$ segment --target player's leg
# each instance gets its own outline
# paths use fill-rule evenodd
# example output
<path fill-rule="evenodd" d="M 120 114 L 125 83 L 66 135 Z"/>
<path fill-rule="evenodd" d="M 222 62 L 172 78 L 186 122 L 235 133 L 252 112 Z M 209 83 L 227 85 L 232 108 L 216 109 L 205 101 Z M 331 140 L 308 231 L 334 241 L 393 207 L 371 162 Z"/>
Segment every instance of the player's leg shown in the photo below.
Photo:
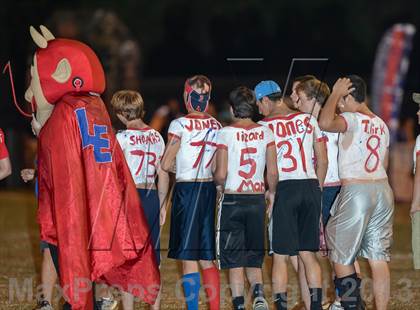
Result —
<path fill-rule="evenodd" d="M 54 287 L 57 281 L 57 274 L 54 266 L 49 248 L 45 248 L 43 251 L 43 257 L 42 266 L 41 277 L 44 299 L 48 301 L 51 305 L 52 303 L 52 298 Z"/>
<path fill-rule="evenodd" d="M 210 310 L 215 310 L 220 309 L 220 280 L 219 271 L 214 264 L 213 261 L 205 260 L 200 260 L 199 262 L 202 269 L 203 280 L 203 284 L 209 305 Z"/>
<path fill-rule="evenodd" d="M 310 297 L 310 293 L 308 283 L 306 276 L 306 273 L 305 266 L 300 256 L 293 256 L 293 258 L 296 258 L 298 265 L 298 274 L 300 289 L 301 297 L 305 305 L 305 309 L 310 309 L 310 303 L 311 305 Z"/>
<path fill-rule="evenodd" d="M 376 195 L 377 199 L 374 211 L 370 219 L 361 245 L 360 256 L 367 258 L 372 271 L 373 287 L 376 309 L 386 309 L 389 300 L 390 290 L 390 275 L 388 265 L 390 258 L 390 250 L 392 242 L 393 224 L 393 216 L 394 208 L 392 191 L 387 182 L 378 182 L 371 186 L 371 195 Z"/>
<path fill-rule="evenodd" d="M 232 297 L 233 308 L 236 310 L 237 309 L 245 309 L 244 288 L 244 269 L 243 267 L 239 267 L 237 268 L 233 268 L 229 269 L 229 281 Z"/>
<path fill-rule="evenodd" d="M 324 235 L 325 233 L 325 228 L 327 224 L 330 217 L 330 213 L 334 203 L 340 191 L 341 186 L 324 186 L 322 193 L 322 221 L 324 229 Z M 336 288 L 334 286 L 334 279 L 335 277 L 333 269 L 333 265 L 330 260 L 331 266 L 331 273 L 329 268 L 324 274 L 328 274 L 327 278 L 323 277 L 323 282 L 327 281 L 327 287 L 334 287 L 335 297 L 334 303 L 335 302 L 339 303 L 339 299 Z M 328 302 L 328 289 L 324 295 L 324 300 Z M 325 234 L 324 237 L 325 239 Z"/>
<path fill-rule="evenodd" d="M 244 309 L 245 305 L 244 292 L 244 268 L 246 261 L 243 254 L 246 247 L 245 236 L 244 209 L 239 205 L 238 196 L 241 195 L 225 194 L 219 211 L 218 220 L 219 227 L 218 236 L 218 246 L 217 251 L 219 254 L 219 261 L 221 269 L 229 269 L 229 281 L 234 309 Z"/>
<path fill-rule="evenodd" d="M 309 289 L 311 307 L 309 309 L 322 309 L 322 279 L 321 268 L 318 260 L 316 254 L 319 250 L 320 240 L 320 231 L 321 197 L 321 192 L 319 186 L 318 180 L 312 179 L 308 180 L 301 180 L 298 184 L 302 194 L 306 191 L 306 194 L 302 200 L 297 212 L 298 224 L 299 248 L 299 256 L 303 263 L 305 268 L 305 274 Z"/>
<path fill-rule="evenodd" d="M 390 293 L 390 274 L 388 264 L 386 261 L 373 260 L 369 259 L 369 264 L 371 268 L 373 281 L 373 290 L 375 302 L 376 309 L 379 310 L 387 309 L 387 305 L 389 301 Z"/>
<path fill-rule="evenodd" d="M 127 292 L 122 291 L 121 294 L 121 299 L 123 307 L 124 310 L 133 310 L 134 308 L 134 296 L 131 294 Z"/>
<path fill-rule="evenodd" d="M 308 285 L 310 296 L 310 309 L 320 309 L 322 304 L 322 281 L 321 268 L 317 258 L 315 252 L 305 251 L 299 251 L 299 255 L 304 265 L 306 278 Z"/>
<path fill-rule="evenodd" d="M 183 272 L 182 281 L 183 291 L 188 310 L 193 310 L 198 309 L 200 282 L 200 275 L 198 267 L 198 261 L 200 258 L 200 223 L 197 199 L 199 198 L 200 184 L 197 182 L 177 182 L 174 187 L 173 200 L 171 211 L 170 237 L 169 246 L 168 257 L 182 261 L 182 268 Z"/>
<path fill-rule="evenodd" d="M 275 199 L 270 226 L 270 250 L 273 254 L 272 277 L 272 285 L 273 297 L 276 309 L 287 309 L 287 286 L 288 282 L 287 267 L 287 262 L 290 256 L 296 256 L 298 247 L 298 227 L 295 209 L 301 199 L 301 195 L 296 189 L 296 180 L 280 181 L 277 186 Z"/>
<path fill-rule="evenodd" d="M 220 281 L 219 272 L 213 262 L 215 259 L 215 229 L 214 225 L 215 219 L 216 189 L 213 182 L 203 182 L 199 191 L 200 195 L 198 200 L 199 206 L 199 219 L 201 220 L 200 245 L 200 263 L 202 270 L 203 278 L 203 282 L 210 310 L 216 310 L 220 309 Z"/>
<path fill-rule="evenodd" d="M 160 266 L 161 259 L 160 254 L 160 205 L 159 198 L 157 190 L 153 189 L 137 189 L 142 203 L 142 205 L 150 231 L 150 236 L 153 247 L 155 251 L 155 254 L 158 265 Z M 150 306 L 151 309 L 160 309 L 160 291 L 155 301 L 155 304 Z M 162 283 L 160 289 L 162 289 Z"/>
<path fill-rule="evenodd" d="M 276 310 L 283 309 L 287 309 L 287 288 L 288 280 L 287 265 L 288 255 L 280 255 L 275 253 L 273 254 L 272 277 L 272 288 L 274 301 L 276 305 Z"/>
<path fill-rule="evenodd" d="M 361 249 L 363 240 L 372 214 L 374 209 L 372 202 L 372 196 L 370 190 L 370 184 L 352 184 L 343 186 L 337 199 L 332 208 L 331 215 L 326 227 L 326 236 L 328 248 L 330 249 L 330 259 L 333 263 L 336 276 L 334 283 L 339 295 L 341 304 L 346 309 L 359 306 L 361 302 L 360 292 L 361 280 L 357 275 L 354 263 L 357 255 Z"/>
<path fill-rule="evenodd" d="M 246 247 L 243 255 L 246 257 L 246 273 L 252 293 L 253 303 L 253 309 L 268 309 L 268 305 L 264 295 L 264 285 L 262 275 L 262 268 L 265 252 L 265 230 L 266 202 L 263 194 L 257 194 L 255 195 L 243 195 L 241 198 L 242 202 L 239 206 L 245 210 L 245 235 Z"/>
<path fill-rule="evenodd" d="M 200 275 L 197 261 L 187 260 L 182 260 L 182 271 L 183 269 L 182 283 L 184 292 L 184 296 L 186 301 L 188 310 L 194 310 L 198 309 L 199 300 L 200 282 Z"/>
<path fill-rule="evenodd" d="M 255 309 L 268 310 L 269 308 L 268 304 L 265 298 L 264 291 L 264 287 L 262 273 L 262 269 L 260 268 L 247 267 L 245 270 L 246 270 L 247 279 L 248 279 L 252 292 L 253 304 L 253 309 Z"/>

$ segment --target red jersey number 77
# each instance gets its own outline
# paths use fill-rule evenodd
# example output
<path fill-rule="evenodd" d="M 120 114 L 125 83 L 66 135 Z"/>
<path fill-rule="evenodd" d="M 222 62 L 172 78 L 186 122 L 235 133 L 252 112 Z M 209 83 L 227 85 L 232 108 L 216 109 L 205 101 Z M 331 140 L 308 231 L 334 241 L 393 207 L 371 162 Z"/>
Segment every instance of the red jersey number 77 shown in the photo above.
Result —
<path fill-rule="evenodd" d="M 201 147 L 197 158 L 193 165 L 193 168 L 197 168 L 202 159 L 203 158 L 205 149 L 207 145 L 214 147 L 215 147 L 218 145 L 214 142 L 202 140 L 201 141 L 191 142 L 190 143 L 191 146 L 194 146 Z M 210 166 L 215 154 L 215 152 L 214 152 L 208 162 L 206 163 L 205 168 L 207 168 Z"/>

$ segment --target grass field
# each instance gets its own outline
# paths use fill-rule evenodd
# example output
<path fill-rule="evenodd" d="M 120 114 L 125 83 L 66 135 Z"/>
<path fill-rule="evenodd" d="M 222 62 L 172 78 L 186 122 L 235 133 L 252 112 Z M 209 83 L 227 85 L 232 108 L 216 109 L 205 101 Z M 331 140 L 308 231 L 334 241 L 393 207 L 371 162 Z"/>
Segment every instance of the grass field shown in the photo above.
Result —
<path fill-rule="evenodd" d="M 0 309 L 32 309 L 35 304 L 36 287 L 39 283 L 38 275 L 40 270 L 41 256 L 39 245 L 38 228 L 36 222 L 36 204 L 31 192 L 22 191 L 20 192 L 0 192 Z M 411 252 L 411 229 L 407 205 L 397 205 L 394 223 L 394 235 L 393 258 L 390 265 L 392 280 L 390 309 L 420 309 L 420 271 L 413 271 Z M 162 251 L 163 260 L 161 270 L 163 284 L 162 303 L 162 309 L 180 309 L 185 308 L 181 295 L 178 282 L 180 266 L 174 261 L 166 258 L 167 251 Z M 366 261 L 361 262 L 364 281 L 364 287 L 363 292 L 369 308 L 373 309 L 370 276 Z M 221 273 L 223 309 L 230 309 L 230 299 L 226 274 Z M 264 272 L 266 295 L 271 296 L 270 282 L 271 258 L 267 257 L 264 266 Z M 298 296 L 298 289 L 296 276 L 290 267 L 290 277 L 289 296 L 297 302 Z M 164 229 L 162 237 L 162 248 L 166 249 L 168 242 L 169 220 Z M 328 263 L 322 259 L 323 270 L 329 270 Z M 324 271 L 324 281 L 327 286 L 329 275 Z M 138 303 L 137 308 L 142 309 L 147 309 L 146 305 Z M 207 309 L 204 300 L 199 308 Z M 330 295 L 333 290 L 329 289 Z"/>

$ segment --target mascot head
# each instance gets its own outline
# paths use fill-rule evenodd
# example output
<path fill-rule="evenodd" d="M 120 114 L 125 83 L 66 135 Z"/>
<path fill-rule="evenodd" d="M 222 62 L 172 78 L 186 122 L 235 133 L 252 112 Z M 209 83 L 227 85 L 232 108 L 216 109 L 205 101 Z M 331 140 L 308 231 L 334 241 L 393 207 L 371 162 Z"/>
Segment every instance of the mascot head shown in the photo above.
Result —
<path fill-rule="evenodd" d="M 35 53 L 31 67 L 31 78 L 30 85 L 25 94 L 25 98 L 28 102 L 35 103 L 36 109 L 36 119 L 40 126 L 43 126 L 51 114 L 54 106 L 64 95 L 71 93 L 86 93 L 91 92 L 99 94 L 103 93 L 105 89 L 105 75 L 101 64 L 98 58 L 90 47 L 78 41 L 65 39 L 56 39 L 48 29 L 41 25 L 41 34 L 31 25 L 30 30 L 31 36 L 38 48 Z"/>
<path fill-rule="evenodd" d="M 184 101 L 188 112 L 194 112 L 192 111 L 202 112 L 206 112 L 207 110 L 211 92 L 211 83 L 209 79 L 205 76 L 201 75 L 197 75 L 187 79 L 184 85 Z"/>

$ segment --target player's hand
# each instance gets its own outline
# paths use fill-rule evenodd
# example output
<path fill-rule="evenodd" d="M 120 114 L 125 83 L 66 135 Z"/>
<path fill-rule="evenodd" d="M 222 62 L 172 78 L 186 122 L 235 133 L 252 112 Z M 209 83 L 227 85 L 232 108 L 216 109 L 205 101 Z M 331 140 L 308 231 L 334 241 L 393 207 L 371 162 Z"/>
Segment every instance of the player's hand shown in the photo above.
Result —
<path fill-rule="evenodd" d="M 410 211 L 410 217 L 413 218 L 413 217 L 416 212 L 420 212 L 420 206 L 412 205 Z"/>
<path fill-rule="evenodd" d="M 39 123 L 35 117 L 35 116 L 33 113 L 32 118 L 31 125 L 33 134 L 34 134 L 37 138 L 42 127 L 40 123 Z"/>
<path fill-rule="evenodd" d="M 33 180 L 35 176 L 35 169 L 23 169 L 22 171 L 21 169 L 21 174 L 22 180 L 26 183 Z"/>
<path fill-rule="evenodd" d="M 333 93 L 334 93 L 341 97 L 344 97 L 350 94 L 354 89 L 351 81 L 347 78 L 339 78 L 335 83 L 333 87 Z"/>
<path fill-rule="evenodd" d="M 267 209 L 266 212 L 268 217 L 271 217 L 274 201 L 275 195 L 275 193 L 272 193 L 268 191 L 266 191 L 265 196 L 266 201 L 267 205 Z"/>
<path fill-rule="evenodd" d="M 163 226 L 165 224 L 166 218 L 166 214 L 167 212 L 165 207 L 161 207 L 160 210 L 160 226 Z"/>

